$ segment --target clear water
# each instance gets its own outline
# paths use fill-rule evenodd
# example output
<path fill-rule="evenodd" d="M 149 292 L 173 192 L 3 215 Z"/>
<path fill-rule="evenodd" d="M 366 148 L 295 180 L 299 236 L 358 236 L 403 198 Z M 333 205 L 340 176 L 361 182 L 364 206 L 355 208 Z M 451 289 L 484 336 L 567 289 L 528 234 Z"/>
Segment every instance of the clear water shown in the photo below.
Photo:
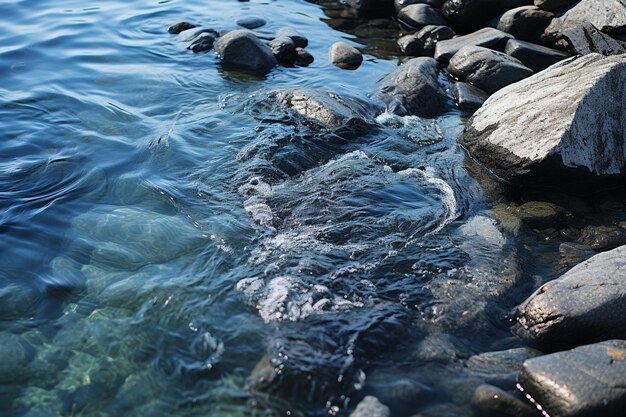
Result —
<path fill-rule="evenodd" d="M 0 408 L 2 416 L 140 416 L 347 415 L 365 394 L 375 394 L 398 415 L 470 415 L 469 397 L 481 378 L 467 370 L 463 360 L 476 353 L 519 346 L 509 335 L 504 313 L 518 301 L 521 293 L 507 292 L 517 286 L 524 261 L 516 243 L 487 215 L 488 201 L 456 142 L 464 117 L 454 109 L 436 120 L 379 116 L 368 131 L 355 135 L 309 127 L 283 108 L 263 106 L 264 92 L 274 88 L 312 87 L 365 99 L 379 79 L 397 66 L 394 22 L 379 20 L 364 26 L 331 4 L 323 6 L 302 1 L 132 1 L 23 0 L 0 2 Z M 234 29 L 236 19 L 247 15 L 264 17 L 269 23 L 258 32 L 270 35 L 283 26 L 295 26 L 308 37 L 315 63 L 308 68 L 278 68 L 262 79 L 222 71 L 213 52 L 191 54 L 184 39 L 167 33 L 167 26 L 185 19 L 215 29 Z M 342 71 L 328 64 L 327 49 L 337 40 L 348 40 L 366 52 L 364 65 L 355 72 Z"/>

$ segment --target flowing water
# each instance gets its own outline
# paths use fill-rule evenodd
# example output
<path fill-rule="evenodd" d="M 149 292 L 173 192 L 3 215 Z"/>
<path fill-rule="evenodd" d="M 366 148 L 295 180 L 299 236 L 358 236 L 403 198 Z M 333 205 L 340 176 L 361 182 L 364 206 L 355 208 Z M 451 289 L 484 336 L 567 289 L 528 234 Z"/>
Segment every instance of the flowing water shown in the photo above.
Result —
<path fill-rule="evenodd" d="M 470 415 L 468 401 L 481 376 L 469 371 L 464 361 L 474 354 L 520 346 L 509 334 L 505 313 L 529 291 L 508 292 L 518 286 L 525 251 L 487 214 L 488 200 L 457 142 L 465 117 L 455 109 L 436 119 L 380 115 L 359 133 L 313 127 L 279 105 L 267 105 L 266 92 L 278 88 L 315 88 L 366 100 L 379 79 L 393 70 L 399 60 L 393 43 L 399 32 L 392 20 L 358 21 L 333 4 L 319 5 L 298 0 L 237 2 L 230 0 L 156 1 L 0 0 L 0 358 L 0 416 L 142 416 L 347 415 L 364 395 L 373 394 L 391 407 L 394 415 Z M 257 31 L 268 36 L 283 26 L 295 26 L 308 37 L 315 63 L 307 68 L 278 68 L 262 79 L 223 71 L 214 52 L 192 54 L 184 37 L 167 34 L 167 26 L 185 19 L 216 30 L 233 29 L 241 16 L 260 16 L 269 23 Z M 353 43 L 366 53 L 362 67 L 353 73 L 328 65 L 328 46 L 341 39 Z"/>

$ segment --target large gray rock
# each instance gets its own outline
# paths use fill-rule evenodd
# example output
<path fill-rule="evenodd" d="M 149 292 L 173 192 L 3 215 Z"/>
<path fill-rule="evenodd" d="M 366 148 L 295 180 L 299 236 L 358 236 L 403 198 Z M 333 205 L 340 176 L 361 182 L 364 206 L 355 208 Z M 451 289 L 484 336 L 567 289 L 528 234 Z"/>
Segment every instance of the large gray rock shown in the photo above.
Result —
<path fill-rule="evenodd" d="M 534 5 L 548 11 L 557 12 L 563 9 L 578 0 L 534 0 Z"/>
<path fill-rule="evenodd" d="M 605 57 L 598 54 L 591 54 L 579 58 L 563 61 L 529 78 L 501 90 L 492 96 L 467 123 L 461 142 L 473 157 L 504 179 L 523 181 L 526 174 L 533 174 L 545 180 L 555 180 L 562 174 L 571 175 L 572 168 L 578 168 L 577 172 L 592 177 L 624 173 L 626 166 L 626 95 L 626 55 Z"/>
<path fill-rule="evenodd" d="M 397 17 L 401 23 L 411 28 L 419 30 L 428 25 L 445 25 L 446 21 L 438 9 L 436 9 L 426 4 L 413 4 L 405 7 L 400 10 Z"/>
<path fill-rule="evenodd" d="M 626 0 L 580 0 L 558 14 L 552 21 L 546 30 L 544 36 L 546 40 L 555 40 L 567 29 L 578 26 L 583 23 L 590 23 L 602 31 L 608 33 L 621 31 L 626 28 Z"/>
<path fill-rule="evenodd" d="M 228 33 L 219 39 L 215 45 L 215 51 L 220 58 L 224 67 L 229 68 L 247 71 L 256 74 L 265 74 L 278 64 L 269 46 L 261 41 L 252 33 L 246 30 L 236 30 Z"/>
<path fill-rule="evenodd" d="M 474 46 L 466 46 L 457 52 L 450 60 L 448 67 L 448 72 L 456 78 L 467 81 L 479 88 L 489 93 L 493 93 L 499 89 L 533 75 L 533 71 L 524 65 L 518 60 L 508 55 L 482 47 Z"/>
<path fill-rule="evenodd" d="M 412 58 L 400 66 L 393 72 L 379 81 L 378 91 L 373 95 L 373 99 L 384 103 L 390 113 L 404 115 L 408 114 L 429 117 L 441 114 L 445 109 L 446 97 L 438 83 L 438 69 L 437 62 L 432 58 L 426 57 Z"/>
<path fill-rule="evenodd" d="M 363 58 L 361 52 L 352 46 L 342 42 L 336 42 L 331 47 L 329 53 L 329 57 L 332 64 L 340 68 L 352 70 L 357 69 L 361 65 Z"/>
<path fill-rule="evenodd" d="M 581 344 L 614 338 L 626 338 L 626 261 L 626 246 L 622 246 L 610 251 L 599 254 L 576 266 L 559 278 L 543 285 L 517 308 L 517 323 L 513 331 L 525 341 L 533 343 L 545 350 L 553 350 L 573 347 Z"/>
<path fill-rule="evenodd" d="M 507 43 L 504 52 L 520 61 L 526 66 L 536 72 L 542 71 L 550 66 L 570 57 L 570 54 L 562 51 L 531 43 L 514 39 L 510 39 Z"/>
<path fill-rule="evenodd" d="M 569 28 L 563 31 L 560 38 L 556 43 L 558 46 L 568 50 L 573 54 L 577 54 L 584 55 L 596 52 L 605 55 L 616 55 L 626 53 L 626 44 L 615 39 L 603 33 L 590 23 L 584 23 L 579 26 Z"/>
<path fill-rule="evenodd" d="M 513 36 L 493 28 L 484 28 L 467 35 L 457 37 L 450 39 L 437 42 L 434 56 L 437 61 L 444 63 L 448 62 L 451 57 L 462 48 L 469 45 L 486 47 L 492 49 L 502 49 L 510 38 Z"/>
<path fill-rule="evenodd" d="M 487 25 L 512 35 L 517 39 L 533 42 L 538 40 L 550 23 L 555 14 L 541 9 L 535 6 L 522 6 L 508 11 L 501 15 L 491 20 Z"/>
<path fill-rule="evenodd" d="M 532 0 L 447 0 L 442 6 L 442 12 L 445 18 L 455 27 L 465 30 L 474 30 L 490 19 L 508 10 L 522 6 L 532 4 Z"/>
<path fill-rule="evenodd" d="M 525 362 L 519 377 L 520 385 L 548 415 L 555 417 L 623 417 L 626 409 L 626 340 L 612 340 L 592 345 L 583 346 L 572 350 L 534 358 Z"/>

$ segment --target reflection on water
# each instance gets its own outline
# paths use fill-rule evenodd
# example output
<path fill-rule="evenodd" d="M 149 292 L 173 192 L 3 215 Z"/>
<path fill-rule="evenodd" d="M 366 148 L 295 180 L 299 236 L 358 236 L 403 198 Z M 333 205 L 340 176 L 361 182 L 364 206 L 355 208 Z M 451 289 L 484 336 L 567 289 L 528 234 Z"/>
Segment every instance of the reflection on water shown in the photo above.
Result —
<path fill-rule="evenodd" d="M 474 354 L 519 346 L 508 334 L 505 313 L 531 288 L 547 278 L 544 271 L 555 262 L 560 230 L 528 235 L 511 214 L 517 209 L 483 194 L 494 185 L 467 162 L 455 142 L 464 120 L 455 110 L 433 120 L 372 114 L 362 126 L 325 128 L 266 100 L 276 88 L 310 88 L 339 93 L 365 103 L 377 80 L 395 68 L 397 27 L 392 20 L 359 21 L 335 3 L 280 2 L 176 1 L 98 2 L 24 0 L 0 5 L 0 132 L 0 358 L 0 408 L 6 416 L 103 416 L 306 415 L 347 414 L 364 395 L 376 395 L 398 415 L 469 415 L 468 401 L 475 386 L 488 378 L 466 361 Z M 287 24 L 307 34 L 315 61 L 309 68 L 277 68 L 263 80 L 221 71 L 213 52 L 192 54 L 181 39 L 166 32 L 168 25 L 184 19 L 215 30 L 232 29 L 241 16 L 259 16 L 269 22 L 258 31 L 268 36 Z M 354 74 L 328 65 L 328 46 L 345 38 L 367 53 L 364 65 Z M 524 232 L 529 246 L 519 243 Z"/>

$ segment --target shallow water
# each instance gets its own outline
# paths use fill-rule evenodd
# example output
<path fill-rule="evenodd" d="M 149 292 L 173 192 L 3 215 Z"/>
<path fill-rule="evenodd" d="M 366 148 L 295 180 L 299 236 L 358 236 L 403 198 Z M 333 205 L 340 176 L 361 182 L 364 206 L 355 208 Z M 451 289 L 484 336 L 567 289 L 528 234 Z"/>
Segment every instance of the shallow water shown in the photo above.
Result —
<path fill-rule="evenodd" d="M 469 396 L 482 377 L 465 367 L 464 360 L 477 353 L 520 346 L 509 334 L 505 314 L 531 288 L 547 278 L 541 266 L 551 264 L 559 245 L 537 236 L 530 269 L 522 246 L 487 213 L 490 204 L 482 188 L 491 180 L 474 175 L 456 141 L 465 117 L 454 109 L 437 119 L 380 115 L 360 134 L 312 127 L 287 110 L 266 104 L 266 92 L 275 88 L 313 87 L 366 100 L 377 80 L 394 69 L 398 60 L 393 42 L 399 31 L 391 20 L 364 25 L 333 4 L 322 6 L 302 1 L 95 1 L 0 1 L 0 233 L 0 414 L 8 416 L 203 416 L 348 414 L 365 394 L 375 394 L 398 415 L 469 415 Z M 309 50 L 317 60 L 308 68 L 278 68 L 262 79 L 222 71 L 213 52 L 192 54 L 184 37 L 167 34 L 167 26 L 185 19 L 218 30 L 235 28 L 235 20 L 247 15 L 264 17 L 269 23 L 257 31 L 268 36 L 285 25 L 298 27 L 310 40 Z M 354 73 L 329 66 L 327 47 L 343 38 L 366 52 L 364 65 Z"/>

